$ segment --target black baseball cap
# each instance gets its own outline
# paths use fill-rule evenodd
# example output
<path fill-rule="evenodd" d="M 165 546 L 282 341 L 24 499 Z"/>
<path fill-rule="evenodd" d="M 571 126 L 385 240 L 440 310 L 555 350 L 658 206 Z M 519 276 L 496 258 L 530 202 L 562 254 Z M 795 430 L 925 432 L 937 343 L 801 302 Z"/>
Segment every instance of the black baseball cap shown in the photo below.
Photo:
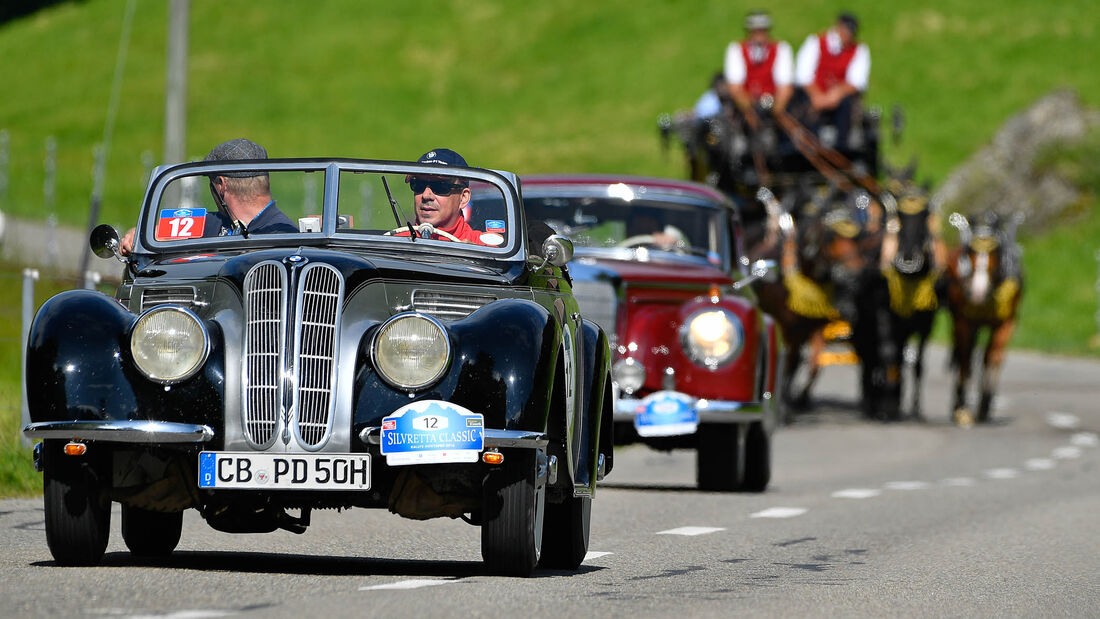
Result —
<path fill-rule="evenodd" d="M 209 152 L 203 161 L 208 162 L 268 159 L 267 149 L 250 140 L 242 138 L 237 138 L 222 143 L 216 146 Z M 248 178 L 263 175 L 267 173 L 256 173 L 245 171 L 243 172 L 231 172 L 219 174 L 221 176 L 240 178 Z"/>

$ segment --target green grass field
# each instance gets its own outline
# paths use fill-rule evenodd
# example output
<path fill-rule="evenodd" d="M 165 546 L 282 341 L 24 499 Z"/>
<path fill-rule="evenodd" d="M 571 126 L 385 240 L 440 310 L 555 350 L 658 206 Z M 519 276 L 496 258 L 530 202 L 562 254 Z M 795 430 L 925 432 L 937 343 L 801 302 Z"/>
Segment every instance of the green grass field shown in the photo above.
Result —
<path fill-rule="evenodd" d="M 515 0 L 254 2 L 191 2 L 187 151 L 200 159 L 216 142 L 247 136 L 265 145 L 273 156 L 342 156 L 407 159 L 440 145 L 457 149 L 474 165 L 528 173 L 566 171 L 683 175 L 679 152 L 661 152 L 656 127 L 657 115 L 690 106 L 720 66 L 726 43 L 741 36 L 741 18 L 759 2 L 650 2 L 561 0 L 547 4 Z M 1092 0 L 945 0 L 911 3 L 854 0 L 793 2 L 775 6 L 776 35 L 797 47 L 808 33 L 825 28 L 841 8 L 856 12 L 873 57 L 869 102 L 888 109 L 902 103 L 909 123 L 903 142 L 886 146 L 887 160 L 900 164 L 919 156 L 921 178 L 937 182 L 989 139 L 1007 118 L 1054 88 L 1074 87 L 1088 105 L 1100 106 L 1100 85 L 1094 65 L 1100 51 L 1100 4 Z M 0 27 L 0 127 L 10 134 L 9 184 L 0 191 L 0 210 L 22 216 L 45 217 L 52 209 L 63 224 L 85 226 L 92 184 L 93 146 L 102 139 L 126 0 L 91 0 L 58 6 Z M 1092 253 L 1100 246 L 1095 200 L 1081 207 L 1086 214 L 1026 243 L 1029 281 L 1015 346 L 1072 354 L 1099 354 L 1087 344 L 1095 329 L 1097 263 Z M 167 2 L 139 2 L 137 7 L 107 167 L 102 222 L 131 226 L 143 191 L 144 155 L 158 161 L 162 150 Z M 33 492 L 39 477 L 27 471 L 25 455 L 9 448 L 17 443 L 19 350 L 6 330 L 0 343 L 0 493 Z M 1093 187 L 1100 144 L 1095 139 L 1076 150 L 1049 154 L 1049 160 Z M 43 201 L 45 140 L 57 138 L 57 200 L 51 209 Z M 5 307 L 17 307 L 18 285 L 9 291 L 0 278 Z"/>

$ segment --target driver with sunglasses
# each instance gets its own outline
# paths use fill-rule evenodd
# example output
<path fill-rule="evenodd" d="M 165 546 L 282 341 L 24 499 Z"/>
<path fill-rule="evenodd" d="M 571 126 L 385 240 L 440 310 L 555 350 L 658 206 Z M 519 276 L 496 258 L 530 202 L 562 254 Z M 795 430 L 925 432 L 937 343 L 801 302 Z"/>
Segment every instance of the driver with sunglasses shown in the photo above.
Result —
<path fill-rule="evenodd" d="M 425 223 L 462 241 L 485 246 L 495 246 L 503 243 L 503 238 L 496 234 L 488 234 L 470 227 L 463 216 L 463 211 L 469 204 L 471 197 L 468 181 L 454 177 L 409 175 L 405 178 L 413 193 L 417 225 Z M 416 163 L 453 167 L 469 167 L 464 158 L 453 150 L 440 148 L 429 151 L 420 157 Z M 451 240 L 446 234 L 424 233 L 429 238 L 437 240 Z M 409 231 L 396 232 L 396 236 L 409 236 Z"/>

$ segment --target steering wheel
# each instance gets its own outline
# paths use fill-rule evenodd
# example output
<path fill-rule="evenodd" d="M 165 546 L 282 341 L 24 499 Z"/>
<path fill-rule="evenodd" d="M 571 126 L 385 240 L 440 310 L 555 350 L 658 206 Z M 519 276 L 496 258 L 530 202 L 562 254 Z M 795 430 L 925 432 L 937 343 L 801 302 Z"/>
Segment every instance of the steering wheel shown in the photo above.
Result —
<path fill-rule="evenodd" d="M 429 223 L 426 222 L 412 227 L 416 233 L 427 232 L 430 234 L 438 235 L 454 242 L 462 243 L 466 242 L 443 230 L 438 229 Z M 409 230 L 409 226 L 400 226 L 382 234 L 388 236 L 400 232 Z"/>
<path fill-rule="evenodd" d="M 616 244 L 615 247 L 625 248 L 634 247 L 645 245 L 656 245 L 656 237 L 652 234 L 643 234 L 629 237 Z"/>

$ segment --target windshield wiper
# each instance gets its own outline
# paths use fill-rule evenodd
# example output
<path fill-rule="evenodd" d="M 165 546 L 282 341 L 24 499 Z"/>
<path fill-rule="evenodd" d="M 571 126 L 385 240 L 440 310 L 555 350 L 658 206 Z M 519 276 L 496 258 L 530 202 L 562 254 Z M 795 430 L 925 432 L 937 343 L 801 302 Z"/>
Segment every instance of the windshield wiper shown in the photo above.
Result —
<path fill-rule="evenodd" d="M 388 198 L 395 220 L 397 227 L 402 227 L 402 222 L 399 213 L 399 205 L 397 201 L 393 196 L 388 184 L 386 177 L 382 176 L 382 183 L 387 194 Z M 404 223 L 409 230 L 411 243 L 415 241 L 417 235 L 411 222 L 406 219 Z"/>

